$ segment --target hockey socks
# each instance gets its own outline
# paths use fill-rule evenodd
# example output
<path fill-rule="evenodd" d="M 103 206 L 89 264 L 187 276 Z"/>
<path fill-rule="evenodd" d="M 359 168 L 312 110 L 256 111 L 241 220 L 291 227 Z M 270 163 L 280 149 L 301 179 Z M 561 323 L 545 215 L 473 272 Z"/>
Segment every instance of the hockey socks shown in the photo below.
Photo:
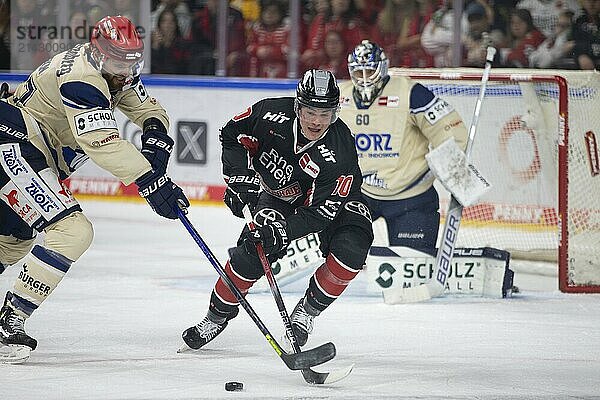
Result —
<path fill-rule="evenodd" d="M 51 293 L 57 286 L 62 279 L 72 263 L 72 261 L 52 250 L 47 249 L 39 245 L 35 245 L 32 250 L 26 257 L 21 271 L 14 285 L 13 294 L 10 302 L 13 308 L 26 317 L 30 316 Z"/>
<path fill-rule="evenodd" d="M 351 268 L 342 263 L 342 262 L 331 253 L 326 257 L 326 262 L 319 267 L 311 278 L 306 295 L 306 300 L 310 306 L 316 310 L 322 311 L 330 305 L 346 288 L 359 271 Z"/>
<path fill-rule="evenodd" d="M 223 318 L 231 319 L 232 312 L 236 315 L 239 304 L 235 296 L 224 282 L 222 278 L 219 278 L 216 283 L 211 296 L 211 302 L 209 308 L 210 311 L 217 316 Z M 252 279 L 244 278 L 231 267 L 230 261 L 228 261 L 225 266 L 225 271 L 227 275 L 244 296 L 248 293 L 248 291 L 256 281 L 256 279 Z"/>

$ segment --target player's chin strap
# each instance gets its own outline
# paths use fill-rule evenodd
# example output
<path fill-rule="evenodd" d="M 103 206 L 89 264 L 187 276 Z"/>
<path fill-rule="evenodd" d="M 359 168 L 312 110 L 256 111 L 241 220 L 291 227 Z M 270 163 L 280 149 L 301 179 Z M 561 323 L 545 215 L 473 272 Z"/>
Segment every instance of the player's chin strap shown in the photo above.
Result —
<path fill-rule="evenodd" d="M 222 266 L 196 230 L 186 215 L 187 210 L 177 209 L 178 217 L 219 275 L 240 304 L 257 326 L 268 342 L 290 370 L 304 370 L 331 360 L 335 355 L 335 347 L 333 343 L 329 342 L 318 347 L 297 353 L 290 354 L 285 351 L 274 338 L 246 299 L 229 277 Z"/>
<path fill-rule="evenodd" d="M 443 294 L 448 276 L 462 216 L 463 207 L 452 194 L 450 201 L 442 234 L 442 241 L 438 249 L 435 264 L 433 279 L 425 284 L 413 287 L 387 291 L 383 291 L 384 302 L 388 304 L 407 303 L 425 301 Z M 482 75 L 480 92 L 476 103 L 471 123 L 465 152 L 467 160 L 469 160 L 478 124 L 479 116 L 487 85 L 492 64 L 496 51 L 495 47 L 488 47 L 484 71 Z"/>
<path fill-rule="evenodd" d="M 261 243 L 256 243 L 256 249 L 279 312 L 282 318 L 286 333 L 295 354 L 300 354 L 301 350 L 298 344 L 292 328 L 291 321 L 282 298 L 281 294 L 269 262 L 265 254 Z M 302 373 L 305 381 L 311 384 L 329 384 L 340 380 L 349 375 L 355 365 L 353 363 L 350 367 L 330 372 L 317 372 L 309 368 L 302 369 Z M 252 230 L 256 228 L 251 212 L 247 204 L 243 209 L 245 221 L 249 229 Z"/>

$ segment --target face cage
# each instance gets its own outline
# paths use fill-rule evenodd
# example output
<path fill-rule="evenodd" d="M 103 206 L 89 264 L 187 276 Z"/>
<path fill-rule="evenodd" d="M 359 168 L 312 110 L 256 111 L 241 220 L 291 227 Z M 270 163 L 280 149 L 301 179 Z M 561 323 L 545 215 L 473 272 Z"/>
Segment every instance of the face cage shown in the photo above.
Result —
<path fill-rule="evenodd" d="M 298 99 L 295 99 L 294 108 L 294 110 L 298 119 L 300 119 L 300 111 L 302 107 L 313 108 L 311 109 L 318 110 L 330 110 L 332 111 L 332 115 L 330 123 L 330 125 L 334 123 L 338 118 L 340 111 L 340 107 L 339 103 L 336 107 L 328 108 L 320 108 L 308 106 L 301 104 Z"/>
<path fill-rule="evenodd" d="M 130 73 L 126 79 L 122 89 L 120 90 L 124 91 L 130 88 L 135 79 L 141 75 L 144 65 L 144 60 L 143 58 L 133 64 L 130 68 Z M 98 50 L 94 48 L 94 53 L 96 54 L 98 69 L 101 73 L 103 72 L 112 76 L 113 74 L 108 71 L 104 70 L 104 63 L 109 58 Z"/>
<path fill-rule="evenodd" d="M 388 60 L 383 60 L 379 62 L 371 62 L 363 64 L 355 62 L 349 63 L 348 67 L 351 79 L 354 85 L 364 100 L 362 101 L 371 102 L 377 94 L 382 85 L 385 78 L 388 74 Z M 356 76 L 355 71 L 362 71 L 362 78 Z M 368 71 L 373 71 L 368 75 L 367 76 Z"/>

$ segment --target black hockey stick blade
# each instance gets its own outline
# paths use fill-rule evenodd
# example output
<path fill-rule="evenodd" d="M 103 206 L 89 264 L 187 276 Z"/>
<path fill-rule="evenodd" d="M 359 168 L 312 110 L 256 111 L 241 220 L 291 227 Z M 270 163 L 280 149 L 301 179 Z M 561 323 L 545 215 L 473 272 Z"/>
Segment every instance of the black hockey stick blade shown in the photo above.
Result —
<path fill-rule="evenodd" d="M 334 344 L 330 342 L 328 342 L 317 347 L 297 353 L 283 353 L 281 357 L 288 367 L 292 370 L 303 370 L 318 365 L 322 364 L 334 358 L 336 354 L 336 350 Z"/>

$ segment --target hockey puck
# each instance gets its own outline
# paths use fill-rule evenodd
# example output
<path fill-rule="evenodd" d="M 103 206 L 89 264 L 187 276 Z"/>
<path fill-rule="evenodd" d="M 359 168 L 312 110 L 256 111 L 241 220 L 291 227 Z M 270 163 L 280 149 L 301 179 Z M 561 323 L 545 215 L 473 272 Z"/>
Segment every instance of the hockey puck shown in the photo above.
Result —
<path fill-rule="evenodd" d="M 225 385 L 225 390 L 228 391 L 239 391 L 243 390 L 243 383 L 239 382 L 235 382 L 234 381 L 230 382 L 227 382 Z"/>

